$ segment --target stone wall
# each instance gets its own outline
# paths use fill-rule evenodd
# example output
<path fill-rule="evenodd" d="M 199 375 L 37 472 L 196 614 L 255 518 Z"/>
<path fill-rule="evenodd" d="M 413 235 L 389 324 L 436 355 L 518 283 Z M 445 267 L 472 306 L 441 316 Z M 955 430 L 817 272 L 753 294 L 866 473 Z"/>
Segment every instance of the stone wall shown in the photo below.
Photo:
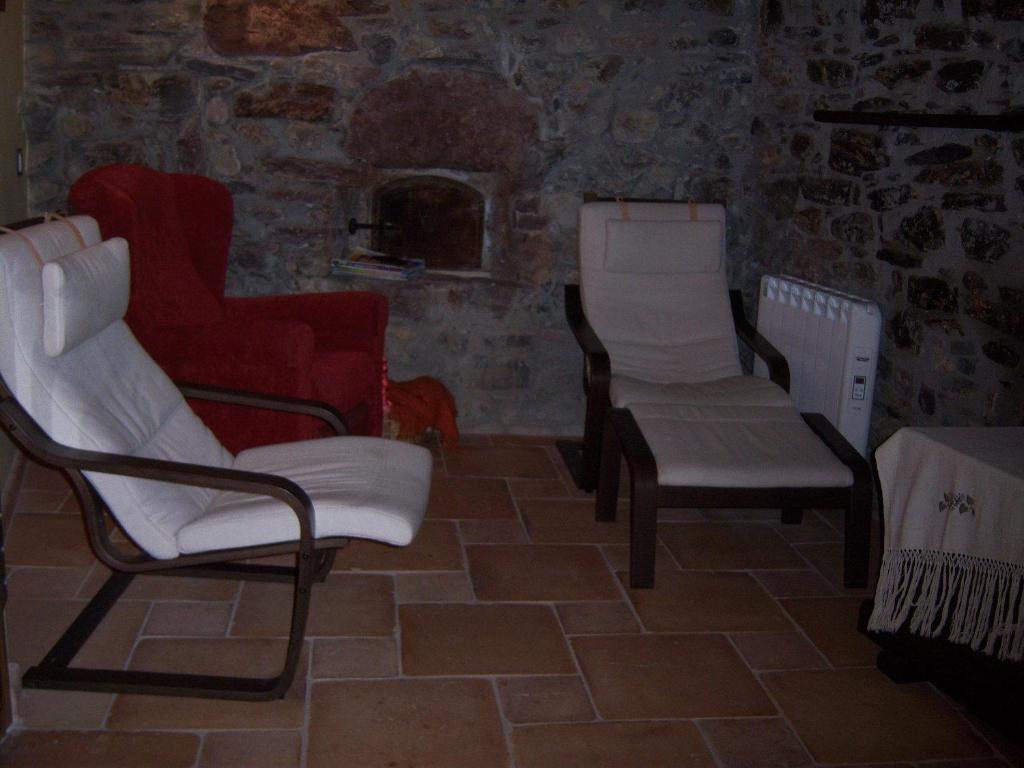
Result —
<path fill-rule="evenodd" d="M 758 67 L 765 86 L 754 133 L 758 184 L 752 197 L 758 207 L 756 238 L 768 249 L 770 267 L 875 298 L 883 308 L 884 325 L 874 428 L 876 443 L 900 425 L 1018 425 L 1024 423 L 1024 215 L 1024 141 L 1019 134 L 987 131 L 822 124 L 811 119 L 814 109 L 999 113 L 1024 108 L 1024 4 L 1017 0 L 871 0 L 811 4 L 766 0 L 759 38 Z"/>
<path fill-rule="evenodd" d="M 31 148 L 31 202 L 36 211 L 64 206 L 68 184 L 92 166 L 121 160 L 203 173 L 227 182 L 235 195 L 236 223 L 228 290 L 242 294 L 372 288 L 388 293 L 392 308 L 388 351 L 393 378 L 433 375 L 452 388 L 466 430 L 578 433 L 582 418 L 579 354 L 563 319 L 562 285 L 575 277 L 575 217 L 581 193 L 728 200 L 731 280 L 753 299 L 760 273 L 780 269 L 873 296 L 883 304 L 887 323 L 879 406 L 883 433 L 897 423 L 1021 423 L 1021 181 L 1024 146 L 1007 134 L 877 129 L 820 125 L 809 118 L 814 106 L 1001 110 L 1020 105 L 1020 0 L 932 0 L 872 0 L 808 4 L 787 0 L 484 0 L 145 0 L 141 2 L 35 0 L 27 5 L 26 122 Z M 332 274 L 331 261 L 349 247 L 348 218 L 365 219 L 373 188 L 402 174 L 430 172 L 462 180 L 488 196 L 488 278 L 433 277 L 402 284 L 360 282 Z"/>

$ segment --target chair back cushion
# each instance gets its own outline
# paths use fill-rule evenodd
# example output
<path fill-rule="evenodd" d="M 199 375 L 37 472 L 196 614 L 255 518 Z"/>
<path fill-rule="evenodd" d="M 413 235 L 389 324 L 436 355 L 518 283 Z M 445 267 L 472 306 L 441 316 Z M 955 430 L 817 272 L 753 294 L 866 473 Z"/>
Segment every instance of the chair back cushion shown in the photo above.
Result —
<path fill-rule="evenodd" d="M 230 196 L 220 183 L 190 175 L 166 173 L 138 165 L 116 164 L 98 168 L 85 174 L 72 185 L 69 198 L 74 211 L 97 219 L 104 237 L 123 237 L 128 241 L 132 257 L 131 273 L 132 287 L 127 319 L 132 328 L 140 325 L 161 326 L 203 325 L 220 321 L 224 315 L 221 305 L 232 215 Z M 194 242 L 197 229 L 207 229 L 208 242 Z M 228 241 L 224 242 L 223 221 L 213 224 L 219 219 L 226 219 Z"/>
<path fill-rule="evenodd" d="M 116 238 L 64 256 L 44 264 L 42 271 L 44 322 L 44 349 L 51 358 L 60 355 L 99 333 L 109 325 L 123 318 L 128 304 L 130 273 L 127 243 L 123 238 Z"/>
<path fill-rule="evenodd" d="M 188 407 L 175 386 L 145 352 L 117 313 L 127 302 L 124 245 L 115 240 L 101 246 L 98 224 L 89 217 L 76 216 L 66 221 L 49 222 L 0 236 L 0 375 L 19 403 L 55 441 L 76 448 L 228 467 L 234 459 Z M 177 557 L 176 531 L 203 512 L 214 492 L 198 488 L 89 472 L 88 477 L 126 533 L 144 551 L 157 558 Z M 96 313 L 87 312 L 86 303 L 96 300 Z"/>
<path fill-rule="evenodd" d="M 584 202 L 579 219 L 581 295 L 587 319 L 608 350 L 613 373 L 658 383 L 709 381 L 741 373 L 728 292 L 725 258 L 725 211 L 722 205 L 667 202 L 613 202 Z"/>

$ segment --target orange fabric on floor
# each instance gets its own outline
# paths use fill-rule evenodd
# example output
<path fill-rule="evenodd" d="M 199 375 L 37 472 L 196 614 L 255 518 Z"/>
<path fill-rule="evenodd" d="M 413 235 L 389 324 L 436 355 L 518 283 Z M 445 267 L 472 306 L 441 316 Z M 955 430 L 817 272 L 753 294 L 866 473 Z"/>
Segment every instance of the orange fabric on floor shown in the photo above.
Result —
<path fill-rule="evenodd" d="M 409 438 L 419 436 L 427 429 L 433 427 L 440 432 L 443 446 L 450 449 L 458 446 L 459 434 L 456 422 L 457 411 L 454 398 L 445 386 L 438 380 L 425 376 L 402 382 L 388 380 L 386 396 L 390 406 L 389 417 L 400 425 L 399 438 Z"/>

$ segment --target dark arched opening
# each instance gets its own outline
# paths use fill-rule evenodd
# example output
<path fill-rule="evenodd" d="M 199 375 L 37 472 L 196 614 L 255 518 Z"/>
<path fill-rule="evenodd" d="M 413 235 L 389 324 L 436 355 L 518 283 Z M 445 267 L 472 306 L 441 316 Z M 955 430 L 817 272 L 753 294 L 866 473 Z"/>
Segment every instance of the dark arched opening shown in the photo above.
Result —
<path fill-rule="evenodd" d="M 483 241 L 485 204 L 483 196 L 471 187 L 449 178 L 425 175 L 397 179 L 378 188 L 374 195 L 373 206 L 375 222 L 373 248 L 393 256 L 424 259 L 427 269 L 464 270 L 478 270 L 482 268 L 481 258 Z"/>

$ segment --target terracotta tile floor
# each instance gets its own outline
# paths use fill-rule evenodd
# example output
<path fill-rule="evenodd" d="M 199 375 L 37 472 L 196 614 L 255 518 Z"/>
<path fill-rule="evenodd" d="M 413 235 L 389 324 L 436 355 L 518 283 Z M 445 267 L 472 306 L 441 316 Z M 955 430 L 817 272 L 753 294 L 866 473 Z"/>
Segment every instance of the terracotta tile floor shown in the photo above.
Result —
<path fill-rule="evenodd" d="M 142 766 L 302 768 L 400 766 L 468 768 L 790 767 L 835 764 L 990 768 L 1024 764 L 1023 755 L 927 684 L 896 686 L 873 668 L 874 646 L 854 630 L 858 606 L 866 592 L 837 588 L 841 553 L 837 516 L 808 512 L 801 527 L 781 525 L 773 515 L 751 510 L 668 510 L 662 518 L 656 589 L 636 592 L 625 587 L 627 514 L 617 523 L 594 523 L 588 498 L 570 485 L 552 440 L 473 435 L 458 452 L 438 453 L 429 516 L 413 546 L 398 550 L 360 541 L 338 556 L 334 573 L 315 589 L 307 642 L 295 684 L 283 700 L 263 704 L 45 691 L 17 692 L 18 724 L 0 747 L 1 766 Z M 138 578 L 94 641 L 83 650 L 82 661 L 139 668 L 270 673 L 280 661 L 289 592 L 280 584 Z M 9 657 L 21 670 L 40 659 L 69 619 L 106 577 L 85 544 L 74 501 L 60 476 L 33 467 L 22 504 L 7 528 Z"/>

